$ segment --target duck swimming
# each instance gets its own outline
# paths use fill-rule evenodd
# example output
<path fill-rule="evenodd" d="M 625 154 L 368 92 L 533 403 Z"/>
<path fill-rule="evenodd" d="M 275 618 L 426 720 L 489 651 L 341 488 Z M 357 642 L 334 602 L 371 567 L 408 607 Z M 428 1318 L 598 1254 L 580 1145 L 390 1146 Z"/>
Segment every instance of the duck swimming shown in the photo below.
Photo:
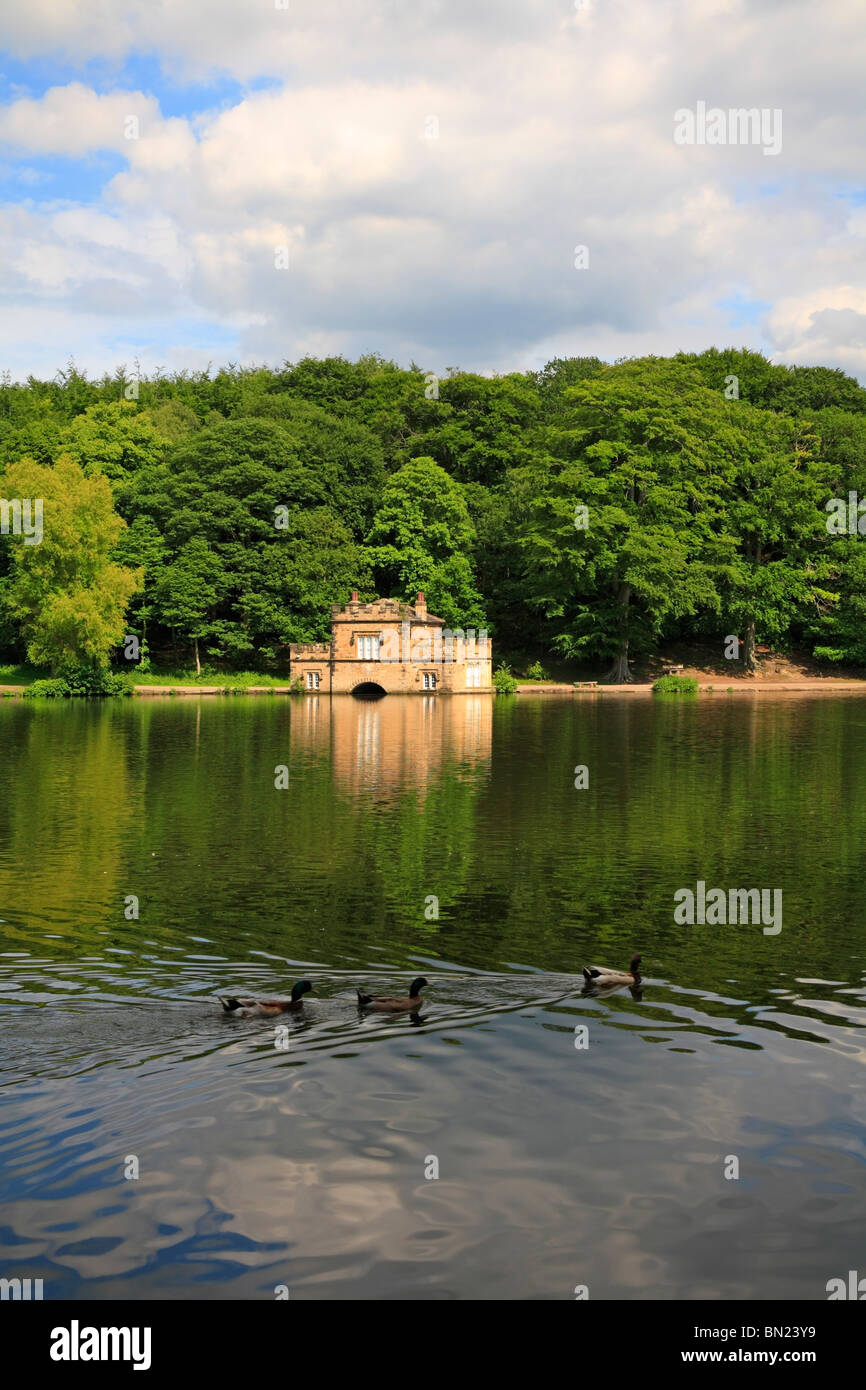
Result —
<path fill-rule="evenodd" d="M 218 996 L 223 1006 L 224 1014 L 234 1017 L 273 1016 L 300 1010 L 303 1006 L 303 995 L 314 988 L 309 980 L 300 980 L 292 988 L 290 1001 L 260 1000 L 256 999 Z"/>
<path fill-rule="evenodd" d="M 616 971 L 605 967 L 583 967 L 583 973 L 587 986 L 594 986 L 600 988 L 612 988 L 616 986 L 628 986 L 633 987 L 641 984 L 640 968 L 642 957 L 639 953 L 632 956 L 629 972 Z"/>
<path fill-rule="evenodd" d="M 364 994 L 359 990 L 357 992 L 359 1009 L 366 1009 L 379 1012 L 391 1012 L 412 1011 L 419 1010 L 424 1001 L 420 994 L 420 990 L 429 984 L 425 977 L 417 977 L 411 984 L 408 997 L 386 996 L 375 996 Z"/>

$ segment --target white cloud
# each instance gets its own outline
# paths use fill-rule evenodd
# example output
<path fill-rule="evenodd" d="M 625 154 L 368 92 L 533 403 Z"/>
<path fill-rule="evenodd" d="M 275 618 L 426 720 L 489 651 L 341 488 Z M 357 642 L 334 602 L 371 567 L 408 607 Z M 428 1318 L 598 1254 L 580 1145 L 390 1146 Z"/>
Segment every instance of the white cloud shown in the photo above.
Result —
<path fill-rule="evenodd" d="M 156 51 L 172 72 L 280 76 L 280 85 L 190 119 L 163 118 L 153 97 L 137 91 L 97 93 L 76 82 L 0 110 L 0 139 L 30 162 L 41 154 L 82 156 L 107 147 L 126 159 L 95 208 L 28 203 L 0 220 L 1 281 L 12 310 L 47 302 L 87 328 L 101 369 L 125 314 L 131 327 L 162 321 L 166 351 L 182 351 L 176 326 L 194 314 L 234 335 L 238 355 L 279 360 L 309 351 L 382 351 L 404 361 L 491 369 L 538 362 L 544 353 L 593 352 L 610 356 L 746 340 L 787 360 L 827 360 L 866 377 L 862 324 L 864 212 L 837 195 L 861 185 L 866 116 L 861 97 L 866 45 L 860 0 L 831 0 L 828 5 L 750 0 L 598 0 L 581 12 L 568 0 L 390 3 L 290 0 L 290 10 L 211 0 L 55 6 L 38 0 L 3 19 L 12 53 L 119 57 L 127 51 Z M 781 108 L 784 122 L 783 153 L 770 160 L 755 146 L 678 147 L 673 141 L 674 111 L 700 100 L 710 105 Z M 751 300 L 771 306 L 752 322 L 734 323 L 719 303 Z M 12 368 L 29 371 L 26 341 L 6 348 Z M 590 269 L 573 269 L 573 247 L 590 246 Z M 126 139 L 127 116 L 139 117 L 139 139 Z M 279 246 L 289 247 L 289 270 L 274 266 Z M 438 120 L 438 139 L 424 138 L 430 116 Z"/>
<path fill-rule="evenodd" d="M 781 360 L 790 364 L 835 364 L 854 374 L 864 375 L 863 367 L 866 362 L 866 288 L 851 285 L 839 285 L 813 290 L 806 294 L 781 298 L 770 315 L 770 329 Z"/>
<path fill-rule="evenodd" d="M 137 92 L 114 92 L 102 96 L 78 82 L 64 86 L 50 88 L 41 99 L 20 98 L 0 110 L 0 142 L 33 155 L 56 154 L 73 157 L 104 149 L 120 151 L 140 137 L 142 127 L 146 135 L 162 122 L 156 99 Z"/>

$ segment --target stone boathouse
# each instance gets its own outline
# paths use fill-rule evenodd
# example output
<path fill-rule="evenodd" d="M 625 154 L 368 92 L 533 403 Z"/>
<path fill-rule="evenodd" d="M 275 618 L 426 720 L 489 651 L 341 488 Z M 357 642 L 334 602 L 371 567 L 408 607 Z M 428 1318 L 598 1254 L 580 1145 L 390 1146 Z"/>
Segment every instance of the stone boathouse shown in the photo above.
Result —
<path fill-rule="evenodd" d="M 347 604 L 332 606 L 332 637 L 330 643 L 291 644 L 290 649 L 291 677 L 303 679 L 306 692 L 373 694 L 396 693 L 466 693 L 492 690 L 492 649 L 486 633 L 447 629 L 442 619 L 428 613 L 424 592 L 419 592 L 414 606 L 391 599 L 378 599 L 367 603 L 361 602 L 355 589 Z"/>

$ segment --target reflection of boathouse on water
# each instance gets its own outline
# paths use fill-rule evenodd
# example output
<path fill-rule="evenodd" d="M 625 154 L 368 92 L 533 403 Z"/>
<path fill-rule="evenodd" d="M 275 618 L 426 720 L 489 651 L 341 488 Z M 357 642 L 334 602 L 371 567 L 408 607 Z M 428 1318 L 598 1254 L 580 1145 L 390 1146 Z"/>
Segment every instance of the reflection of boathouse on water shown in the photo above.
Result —
<path fill-rule="evenodd" d="M 388 790 L 422 787 L 448 770 L 472 776 L 482 772 L 490 761 L 492 735 L 492 700 L 485 694 L 467 694 L 464 699 L 442 701 L 431 695 L 416 699 L 345 701 L 325 699 L 315 695 L 292 707 L 291 732 L 293 751 L 330 756 L 335 782 L 353 790 L 374 789 L 380 794 Z"/>
<path fill-rule="evenodd" d="M 424 594 L 420 591 L 414 607 L 389 598 L 362 604 L 355 589 L 348 604 L 332 606 L 332 637 L 330 643 L 291 644 L 290 648 L 291 678 L 301 678 L 308 693 L 403 694 L 468 693 L 492 690 L 492 650 L 486 633 L 445 629 L 443 620 L 428 613 Z"/>

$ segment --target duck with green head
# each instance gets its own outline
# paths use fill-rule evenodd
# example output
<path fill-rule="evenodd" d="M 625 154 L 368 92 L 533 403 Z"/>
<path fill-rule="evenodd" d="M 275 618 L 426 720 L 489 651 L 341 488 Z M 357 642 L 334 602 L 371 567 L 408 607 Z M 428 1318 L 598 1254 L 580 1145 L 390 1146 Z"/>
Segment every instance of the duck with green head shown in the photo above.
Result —
<path fill-rule="evenodd" d="M 263 1000 L 230 996 L 219 996 L 225 1015 L 240 1018 L 254 1016 L 276 1016 L 287 1013 L 296 1012 L 303 1007 L 303 995 L 314 988 L 309 980 L 301 980 L 294 985 L 291 992 L 291 999 L 287 1001 Z"/>
<path fill-rule="evenodd" d="M 357 993 L 359 1009 L 392 1013 L 419 1010 L 424 1001 L 419 992 L 429 984 L 425 977 L 417 977 L 411 984 L 408 996 L 377 996 L 365 994 L 358 989 Z"/>

